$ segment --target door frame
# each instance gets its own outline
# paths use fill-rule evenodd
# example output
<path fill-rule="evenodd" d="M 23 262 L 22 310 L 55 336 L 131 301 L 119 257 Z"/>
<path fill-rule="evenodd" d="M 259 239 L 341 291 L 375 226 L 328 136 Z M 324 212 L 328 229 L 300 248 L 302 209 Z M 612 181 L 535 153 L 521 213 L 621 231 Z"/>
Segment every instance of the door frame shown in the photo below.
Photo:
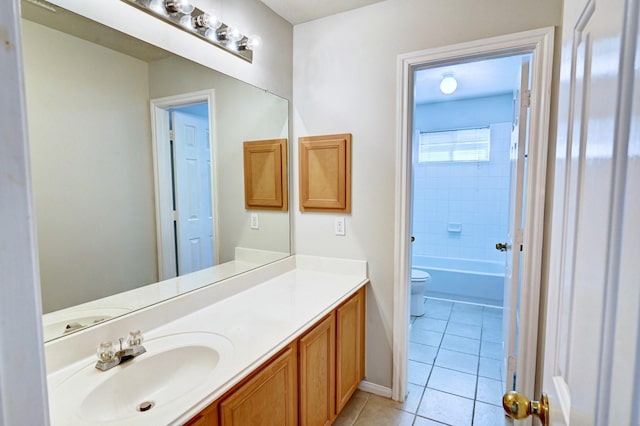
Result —
<path fill-rule="evenodd" d="M 531 96 L 528 163 L 525 193 L 526 198 L 524 233 L 527 250 L 523 251 L 522 286 L 520 313 L 520 324 L 531 324 L 525 329 L 520 328 L 518 345 L 517 390 L 529 395 L 533 394 L 536 377 L 535 373 L 538 337 L 538 322 L 542 258 L 547 156 L 551 99 L 552 65 L 554 50 L 554 26 L 404 54 L 398 57 L 397 80 L 397 109 L 396 180 L 394 260 L 393 370 L 392 385 L 392 399 L 403 401 L 407 391 L 408 350 L 411 255 L 410 239 L 412 207 L 412 180 L 413 96 L 413 71 L 418 67 L 429 65 L 438 66 L 514 54 L 532 54 L 531 73 Z"/>
<path fill-rule="evenodd" d="M 159 280 L 171 278 L 176 276 L 175 239 L 174 226 L 172 185 L 171 178 L 171 160 L 169 123 L 170 118 L 169 109 L 207 102 L 208 107 L 209 138 L 211 158 L 211 193 L 214 236 L 213 240 L 214 264 L 219 264 L 219 234 L 217 188 L 217 169 L 215 161 L 217 157 L 217 142 L 215 122 L 215 90 L 211 89 L 150 100 L 151 116 L 152 145 L 154 172 L 158 268 Z"/>
<path fill-rule="evenodd" d="M 41 295 L 34 206 L 31 188 L 30 157 L 28 136 L 20 9 L 19 1 L 10 1 L 3 4 L 3 12 L 0 16 L 1 40 L 4 48 L 0 50 L 0 74 L 3 78 L 3 84 L 0 90 L 0 173 L 0 197 L 2 204 L 0 211 L 0 278 L 3 295 L 0 305 L 0 347 L 7 348 L 0 352 L 0 423 L 13 424 L 49 424 L 45 352 L 43 343 Z"/>

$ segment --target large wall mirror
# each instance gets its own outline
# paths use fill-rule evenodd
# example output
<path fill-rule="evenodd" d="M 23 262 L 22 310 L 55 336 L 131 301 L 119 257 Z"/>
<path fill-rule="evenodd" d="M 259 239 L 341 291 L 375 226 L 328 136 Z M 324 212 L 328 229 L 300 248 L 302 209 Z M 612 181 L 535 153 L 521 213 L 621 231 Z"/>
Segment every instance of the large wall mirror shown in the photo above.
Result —
<path fill-rule="evenodd" d="M 290 255 L 289 212 L 245 210 L 243 179 L 243 141 L 288 138 L 288 104 L 286 100 L 55 6 L 54 11 L 26 2 L 22 3 L 23 44 L 32 173 L 43 303 L 45 340 L 50 340 Z M 252 221 L 251 214 L 258 214 L 258 229 Z"/>

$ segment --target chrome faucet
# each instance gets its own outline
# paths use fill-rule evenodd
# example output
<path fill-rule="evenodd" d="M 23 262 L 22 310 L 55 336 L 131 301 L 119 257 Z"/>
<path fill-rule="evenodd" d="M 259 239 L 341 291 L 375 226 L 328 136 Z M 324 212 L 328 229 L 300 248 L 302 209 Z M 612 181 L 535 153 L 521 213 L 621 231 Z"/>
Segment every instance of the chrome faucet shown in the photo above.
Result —
<path fill-rule="evenodd" d="M 101 343 L 98 348 L 97 354 L 99 359 L 94 367 L 104 372 L 108 370 L 146 352 L 146 349 L 142 345 L 143 337 L 140 331 L 136 330 L 137 331 L 131 331 L 125 345 L 124 337 L 118 340 L 119 345 L 119 349 L 115 351 L 114 343 L 110 341 Z"/>

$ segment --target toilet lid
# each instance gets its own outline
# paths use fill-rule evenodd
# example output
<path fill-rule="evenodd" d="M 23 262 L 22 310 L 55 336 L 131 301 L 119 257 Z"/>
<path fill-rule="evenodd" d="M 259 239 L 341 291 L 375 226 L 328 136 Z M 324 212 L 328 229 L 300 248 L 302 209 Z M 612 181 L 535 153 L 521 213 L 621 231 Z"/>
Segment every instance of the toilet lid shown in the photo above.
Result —
<path fill-rule="evenodd" d="M 412 269 L 411 274 L 411 280 L 415 280 L 420 281 L 425 280 L 428 278 L 430 278 L 430 274 L 428 272 L 416 269 Z"/>

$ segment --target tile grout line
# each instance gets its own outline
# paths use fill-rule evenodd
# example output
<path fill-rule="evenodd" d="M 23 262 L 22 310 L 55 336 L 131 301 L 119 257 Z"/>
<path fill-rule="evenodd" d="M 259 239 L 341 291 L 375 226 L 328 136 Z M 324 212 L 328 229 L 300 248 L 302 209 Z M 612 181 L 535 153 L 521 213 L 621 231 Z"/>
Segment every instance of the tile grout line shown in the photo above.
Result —
<path fill-rule="evenodd" d="M 367 397 L 365 402 L 362 406 L 362 408 L 358 411 L 357 415 L 351 424 L 351 426 L 355 425 L 362 414 L 363 413 L 366 406 L 369 402 L 370 398 L 370 394 L 367 393 Z"/>
<path fill-rule="evenodd" d="M 477 356 L 478 362 L 475 369 L 475 385 L 471 416 L 472 426 L 475 421 L 476 408 L 478 401 L 478 393 L 480 374 L 480 361 L 482 348 L 483 338 L 485 332 L 484 327 L 485 311 L 486 307 L 483 305 L 481 312 L 480 339 L 472 339 L 475 340 L 479 340 L 479 345 L 480 345 Z M 447 317 L 445 326 L 440 340 L 432 366 L 422 393 L 422 397 L 418 403 L 418 407 L 422 404 L 433 370 L 436 366 L 436 360 L 441 351 L 444 338 L 447 333 L 448 326 L 451 321 L 451 317 L 458 302 L 452 302 L 451 308 Z M 445 367 L 439 367 L 455 371 L 459 371 Z M 417 418 L 417 409 L 416 411 L 416 416 L 414 419 L 414 423 Z M 466 336 L 457 336 L 459 337 L 470 338 Z M 462 352 L 451 350 L 460 353 L 466 353 Z M 425 298 L 425 303 L 429 299 Z M 450 395 L 461 396 L 455 394 Z M 463 373 L 470 374 L 470 373 L 463 372 Z M 421 361 L 415 361 L 421 363 Z"/>
<path fill-rule="evenodd" d="M 448 315 L 446 321 L 445 327 L 443 331 L 442 336 L 438 345 L 436 353 L 428 375 L 426 383 L 425 383 L 421 398 L 419 402 L 418 407 L 416 410 L 416 418 L 417 416 L 417 412 L 426 394 L 426 390 L 427 390 L 430 378 L 436 365 L 436 360 L 440 351 L 443 339 L 450 320 L 453 309 L 453 303 Z M 428 299 L 425 297 L 425 305 Z M 436 421 L 435 420 L 427 417 L 427 419 Z M 414 424 L 416 419 L 414 417 Z"/>
<path fill-rule="evenodd" d="M 471 421 L 472 419 L 472 426 L 475 422 L 476 406 L 478 399 L 478 392 L 480 373 L 480 361 L 482 350 L 482 339 L 484 331 L 484 308 L 483 306 L 482 314 L 482 318 L 480 332 L 480 344 L 478 358 L 478 364 L 476 370 L 476 386 L 474 400 Z"/>

